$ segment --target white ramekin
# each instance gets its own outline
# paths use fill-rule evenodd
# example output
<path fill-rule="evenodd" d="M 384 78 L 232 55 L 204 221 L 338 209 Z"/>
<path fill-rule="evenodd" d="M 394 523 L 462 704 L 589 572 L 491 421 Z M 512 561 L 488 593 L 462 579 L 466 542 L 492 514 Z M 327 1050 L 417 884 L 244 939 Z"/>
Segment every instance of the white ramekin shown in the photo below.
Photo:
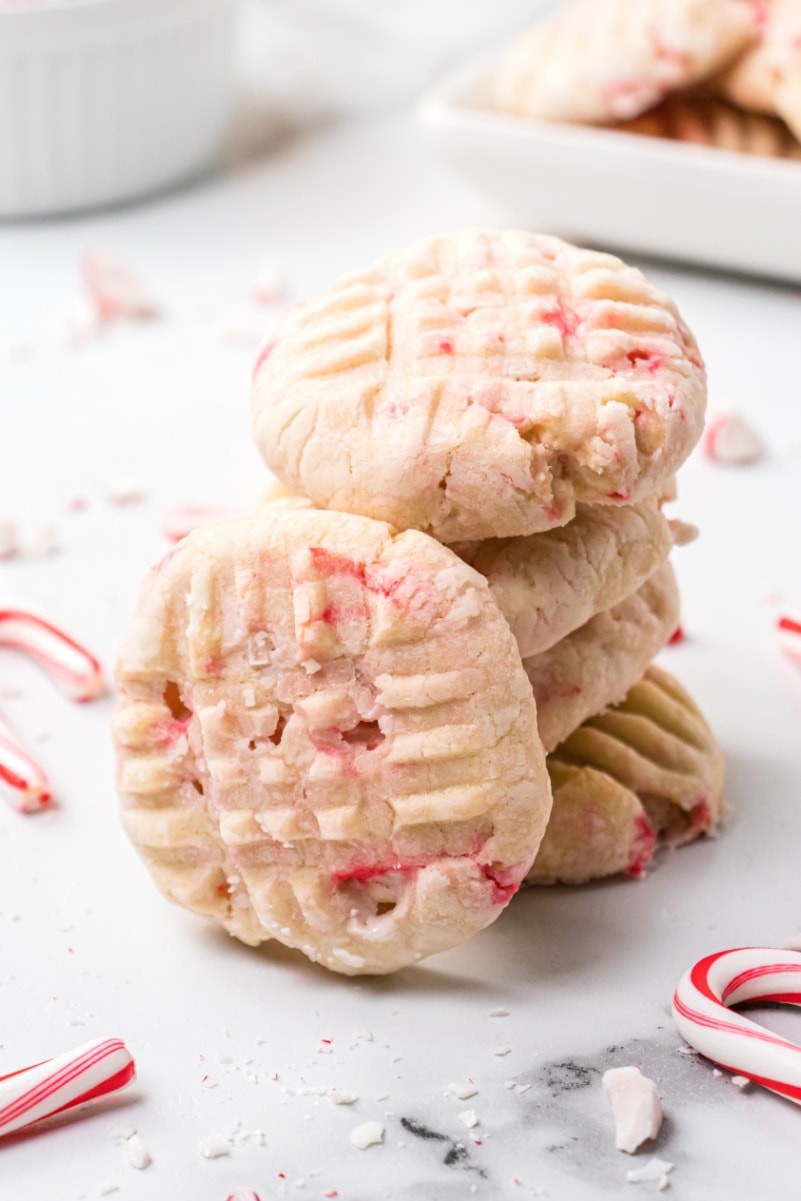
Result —
<path fill-rule="evenodd" d="M 0 217 L 26 217 L 62 213 L 129 200 L 190 177 L 208 165 L 219 146 L 228 114 L 232 81 L 232 47 L 236 0 L 44 0 L 19 8 L 0 8 Z"/>

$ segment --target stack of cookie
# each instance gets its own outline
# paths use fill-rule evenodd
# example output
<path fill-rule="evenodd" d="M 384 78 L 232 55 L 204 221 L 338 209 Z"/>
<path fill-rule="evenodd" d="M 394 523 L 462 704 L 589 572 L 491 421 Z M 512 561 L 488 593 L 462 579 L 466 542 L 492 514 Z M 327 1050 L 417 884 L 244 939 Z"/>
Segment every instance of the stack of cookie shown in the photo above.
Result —
<path fill-rule="evenodd" d="M 801 2 L 795 0 L 620 0 L 581 0 L 568 4 L 519 37 L 502 57 L 495 78 L 495 102 L 502 110 L 539 120 L 600 125 L 651 136 L 672 138 L 739 152 L 797 159 L 801 156 Z"/>
<path fill-rule="evenodd" d="M 264 506 L 250 518 L 195 531 L 150 575 L 121 655 L 116 729 L 125 825 L 164 892 L 253 943 L 273 936 L 340 972 L 386 972 L 453 944 L 494 920 L 522 882 L 579 881 L 622 870 L 640 872 L 660 834 L 677 843 L 712 827 L 721 815 L 721 758 L 703 718 L 676 682 L 648 664 L 678 627 L 678 597 L 668 555 L 681 530 L 661 513 L 675 473 L 701 434 L 706 380 L 696 345 L 669 298 L 618 259 L 526 233 L 471 231 L 425 241 L 384 258 L 289 314 L 279 337 L 258 359 L 254 387 L 254 429 L 258 449 L 296 499 Z"/>

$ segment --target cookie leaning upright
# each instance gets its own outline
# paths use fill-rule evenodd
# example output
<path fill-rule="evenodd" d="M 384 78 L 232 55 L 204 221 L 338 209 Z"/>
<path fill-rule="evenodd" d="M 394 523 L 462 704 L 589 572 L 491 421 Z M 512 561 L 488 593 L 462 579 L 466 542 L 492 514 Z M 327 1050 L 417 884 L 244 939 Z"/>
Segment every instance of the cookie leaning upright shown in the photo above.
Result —
<path fill-rule="evenodd" d="M 251 517 L 195 530 L 151 572 L 121 648 L 117 676 L 121 699 L 114 724 L 124 825 L 164 893 L 253 944 L 272 937 L 346 974 L 388 972 L 455 945 L 496 918 L 530 869 L 550 812 L 550 791 L 531 692 L 515 642 L 482 577 L 430 537 L 351 515 L 266 505 Z"/>
<path fill-rule="evenodd" d="M 615 256 L 578 249 L 558 239 L 526 233 L 471 230 L 418 242 L 337 283 L 324 297 L 291 311 L 278 337 L 257 363 L 253 391 L 254 439 L 268 466 L 289 486 L 322 507 L 380 518 L 401 529 L 418 528 L 445 542 L 532 534 L 562 525 L 573 518 L 577 502 L 615 505 L 634 502 L 658 491 L 689 454 L 701 433 L 706 397 L 705 372 L 696 344 L 671 299 Z"/>

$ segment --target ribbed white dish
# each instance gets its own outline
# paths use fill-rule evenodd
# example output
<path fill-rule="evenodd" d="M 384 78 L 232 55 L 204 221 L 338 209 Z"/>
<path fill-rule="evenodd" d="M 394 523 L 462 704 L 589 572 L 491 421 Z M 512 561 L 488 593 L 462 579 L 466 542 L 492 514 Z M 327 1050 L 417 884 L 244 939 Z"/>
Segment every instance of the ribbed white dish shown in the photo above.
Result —
<path fill-rule="evenodd" d="M 219 145 L 228 113 L 232 78 L 232 41 L 236 0 L 47 0 L 35 5 L 0 10 L 0 218 L 63 213 L 135 198 L 196 174 L 211 161 Z"/>

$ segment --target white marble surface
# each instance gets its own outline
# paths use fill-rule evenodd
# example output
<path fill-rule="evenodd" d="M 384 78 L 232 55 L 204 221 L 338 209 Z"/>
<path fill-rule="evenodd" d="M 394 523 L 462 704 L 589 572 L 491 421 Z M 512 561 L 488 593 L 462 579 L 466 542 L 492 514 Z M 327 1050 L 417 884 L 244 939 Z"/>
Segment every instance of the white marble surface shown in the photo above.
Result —
<path fill-rule="evenodd" d="M 797 1152 L 801 1112 L 756 1089 L 742 1093 L 704 1062 L 683 1056 L 668 1013 L 672 989 L 681 972 L 705 952 L 748 943 L 781 944 L 801 927 L 798 879 L 801 673 L 777 651 L 773 628 L 778 603 L 801 600 L 798 367 L 789 349 L 796 345 L 800 302 L 795 292 L 651 265 L 648 270 L 677 297 L 709 360 L 712 394 L 747 413 L 769 441 L 769 459 L 751 470 L 718 469 L 696 455 L 682 474 L 681 515 L 702 525 L 703 539 L 677 555 L 688 641 L 664 657 L 703 703 L 728 753 L 732 819 L 721 838 L 663 858 L 648 879 L 521 895 L 495 926 L 463 947 L 391 979 L 352 981 L 332 977 L 279 949 L 247 950 L 161 901 L 122 835 L 116 818 L 108 728 L 110 701 L 73 708 L 32 667 L 8 652 L 0 656 L 3 687 L 16 686 L 22 695 L 0 703 L 52 775 L 59 807 L 30 820 L 0 806 L 0 1074 L 107 1033 L 125 1037 L 138 1059 L 139 1081 L 118 1104 L 0 1147 L 1 1201 L 65 1201 L 115 1186 L 124 1201 L 222 1201 L 246 1187 L 267 1198 L 338 1196 L 343 1201 L 549 1198 L 570 1201 L 652 1195 L 656 1185 L 625 1183 L 632 1160 L 616 1151 L 598 1076 L 607 1065 L 636 1062 L 659 1082 L 668 1119 L 653 1152 L 675 1163 L 670 1192 L 679 1201 L 790 1201 L 798 1196 Z M 292 300 L 316 291 L 337 274 L 419 234 L 501 219 L 493 205 L 435 163 L 410 120 L 384 118 L 308 134 L 247 173 L 143 207 L 62 224 L 0 229 L 0 508 L 27 533 L 40 523 L 55 525 L 63 549 L 49 560 L 0 564 L 0 589 L 47 604 L 110 663 L 145 567 L 164 549 L 158 530 L 163 507 L 177 502 L 246 503 L 258 492 L 263 473 L 248 438 L 249 347 L 230 344 L 222 334 L 255 335 L 273 319 L 248 305 L 255 268 L 266 259 L 285 271 Z M 64 345 L 64 317 L 77 286 L 76 259 L 90 245 L 131 263 L 157 294 L 165 315 L 153 326 L 120 328 L 77 351 Z M 115 1120 L 136 1125 L 154 1158 L 146 1172 L 134 1172 L 109 1134 Z M 206 1162 L 196 1151 L 202 1138 L 236 1129 L 265 1136 L 232 1143 L 229 1156 Z M 348 1144 L 351 1127 L 373 1118 L 386 1124 L 386 1144 L 360 1153 Z M 101 499 L 106 488 L 130 478 L 145 489 L 145 503 L 117 510 Z M 331 1084 L 360 1094 L 353 1107 L 337 1107 L 303 1089 Z M 443 1096 L 447 1085 L 471 1076 L 480 1091 L 465 1103 Z M 475 1147 L 456 1115 L 470 1107 L 480 1116 Z M 402 1124 L 405 1117 L 443 1136 L 424 1140 Z M 76 496 L 90 499 L 85 512 L 67 511 Z M 523 1093 L 504 1088 L 509 1078 L 532 1087 Z"/>

